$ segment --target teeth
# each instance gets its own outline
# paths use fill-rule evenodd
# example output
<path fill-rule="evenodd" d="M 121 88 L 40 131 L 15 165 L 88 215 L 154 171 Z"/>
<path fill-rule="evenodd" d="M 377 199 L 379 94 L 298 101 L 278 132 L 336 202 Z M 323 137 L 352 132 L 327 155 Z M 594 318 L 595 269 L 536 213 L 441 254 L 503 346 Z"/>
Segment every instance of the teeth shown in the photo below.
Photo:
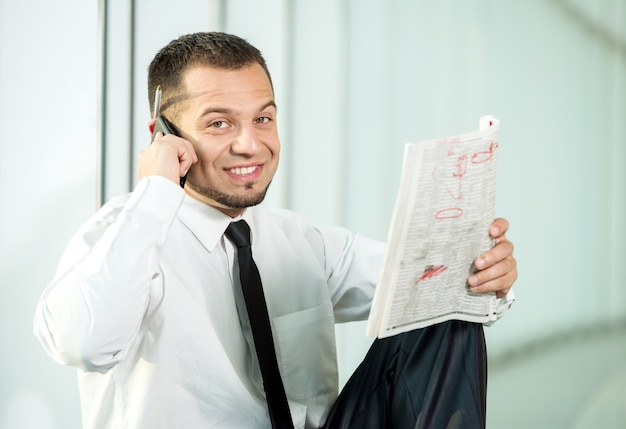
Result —
<path fill-rule="evenodd" d="M 238 175 L 245 175 L 250 174 L 256 170 L 258 166 L 249 166 L 251 167 L 238 168 L 240 167 L 230 169 L 230 173 L 231 172 Z"/>

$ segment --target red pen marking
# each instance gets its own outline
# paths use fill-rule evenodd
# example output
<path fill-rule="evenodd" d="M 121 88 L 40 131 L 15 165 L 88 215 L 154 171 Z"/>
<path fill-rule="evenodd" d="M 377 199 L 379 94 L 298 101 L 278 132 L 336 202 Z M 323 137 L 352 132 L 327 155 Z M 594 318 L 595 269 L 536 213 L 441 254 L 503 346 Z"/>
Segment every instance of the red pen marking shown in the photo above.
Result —
<path fill-rule="evenodd" d="M 489 149 L 485 151 L 478 152 L 473 155 L 471 159 L 472 164 L 481 164 L 492 160 L 494 152 L 495 152 L 499 145 L 496 140 L 491 141 Z"/>
<path fill-rule="evenodd" d="M 451 174 L 455 179 L 459 179 L 457 183 L 458 187 L 456 194 L 448 188 L 446 189 L 449 194 L 451 198 L 459 200 L 463 198 L 462 187 L 463 176 L 467 173 L 467 163 L 468 155 L 464 154 L 459 156 L 455 165 L 456 171 Z"/>
<path fill-rule="evenodd" d="M 432 278 L 433 278 L 441 274 L 446 271 L 448 267 L 442 265 L 438 266 L 429 265 L 425 268 L 424 272 L 416 282 L 416 285 L 422 281 Z"/>
<path fill-rule="evenodd" d="M 439 210 L 435 213 L 435 218 L 439 220 L 455 219 L 463 215 L 464 212 L 462 208 L 456 207 L 449 207 L 451 208 L 447 208 Z"/>
<path fill-rule="evenodd" d="M 494 159 L 494 155 L 499 146 L 498 140 L 492 140 L 487 150 L 476 152 L 472 154 L 465 153 L 459 156 L 455 155 L 455 149 L 448 149 L 447 154 L 448 157 L 457 156 L 456 161 L 454 165 L 454 169 L 451 175 L 453 179 L 452 184 L 445 189 L 450 198 L 457 201 L 450 206 L 436 211 L 434 217 L 438 220 L 447 220 L 459 218 L 464 214 L 464 210 L 460 207 L 455 207 L 464 198 L 463 191 L 463 183 L 464 177 L 468 172 L 468 166 L 486 163 Z M 438 172 L 436 166 L 432 173 L 432 177 L 435 182 L 438 178 Z M 451 139 L 443 139 L 439 142 L 445 142 L 458 139 L 458 136 Z M 493 121 L 490 121 L 490 125 L 493 125 Z"/>
<path fill-rule="evenodd" d="M 448 137 L 437 140 L 437 143 L 455 143 L 461 141 L 461 137 L 459 136 L 455 136 L 451 137 Z"/>

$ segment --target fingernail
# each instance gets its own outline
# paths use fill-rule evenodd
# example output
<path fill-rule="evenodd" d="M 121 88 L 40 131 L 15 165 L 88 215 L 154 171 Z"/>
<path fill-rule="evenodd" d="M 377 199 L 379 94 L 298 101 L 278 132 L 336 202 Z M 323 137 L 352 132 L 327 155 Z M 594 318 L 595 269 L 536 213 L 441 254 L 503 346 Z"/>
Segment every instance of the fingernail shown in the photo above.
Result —
<path fill-rule="evenodd" d="M 470 284 L 471 285 L 475 285 L 478 281 L 477 277 L 476 276 L 472 276 L 470 277 L 469 277 L 468 281 Z M 470 289 L 476 289 L 474 288 L 476 287 L 472 288 Z"/>
<path fill-rule="evenodd" d="M 478 269 L 482 269 L 485 265 L 485 260 L 482 258 L 478 258 L 475 263 L 475 265 Z"/>

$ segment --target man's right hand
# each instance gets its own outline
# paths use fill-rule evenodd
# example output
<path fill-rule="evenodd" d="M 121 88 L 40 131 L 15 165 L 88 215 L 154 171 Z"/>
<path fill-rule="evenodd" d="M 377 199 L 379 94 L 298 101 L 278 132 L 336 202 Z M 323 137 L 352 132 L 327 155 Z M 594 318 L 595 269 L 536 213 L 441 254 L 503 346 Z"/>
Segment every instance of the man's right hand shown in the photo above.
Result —
<path fill-rule="evenodd" d="M 138 159 L 138 178 L 156 175 L 166 177 L 178 184 L 180 183 L 180 178 L 184 176 L 192 165 L 198 161 L 194 148 L 190 142 L 182 138 L 172 134 L 163 135 L 160 131 L 155 137 L 153 142 L 147 148 L 140 152 Z"/>

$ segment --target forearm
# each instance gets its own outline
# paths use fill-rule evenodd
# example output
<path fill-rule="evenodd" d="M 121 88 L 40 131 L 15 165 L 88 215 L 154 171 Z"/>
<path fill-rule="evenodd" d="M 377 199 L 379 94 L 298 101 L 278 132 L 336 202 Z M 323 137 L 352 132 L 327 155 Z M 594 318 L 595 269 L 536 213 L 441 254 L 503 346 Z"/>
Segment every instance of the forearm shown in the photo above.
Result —
<path fill-rule="evenodd" d="M 136 336 L 150 299 L 150 289 L 160 283 L 158 263 L 161 249 L 184 195 L 181 190 L 169 183 L 151 179 L 141 181 L 124 207 L 106 207 L 80 230 L 70 243 L 60 263 L 58 274 L 42 295 L 35 317 L 35 333 L 47 351 L 55 360 L 87 370 L 104 371 L 113 366 L 122 359 L 129 345 Z"/>

